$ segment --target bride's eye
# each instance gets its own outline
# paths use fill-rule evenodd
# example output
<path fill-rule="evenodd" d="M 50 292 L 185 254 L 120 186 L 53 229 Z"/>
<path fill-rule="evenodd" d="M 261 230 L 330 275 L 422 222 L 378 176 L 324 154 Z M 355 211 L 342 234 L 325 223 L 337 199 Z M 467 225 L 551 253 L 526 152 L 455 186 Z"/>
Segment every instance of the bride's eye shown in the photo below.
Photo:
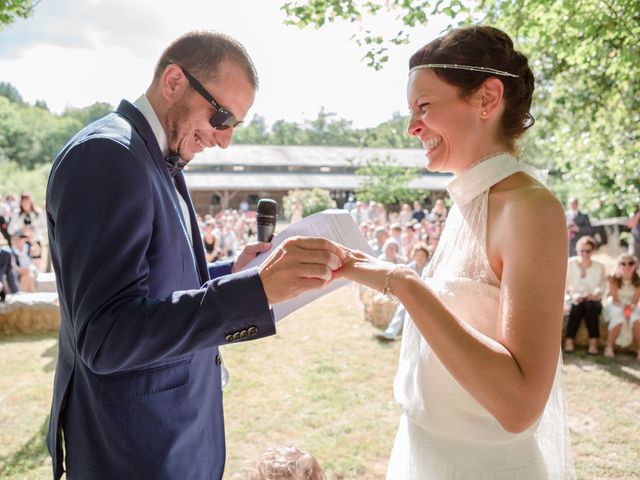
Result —
<path fill-rule="evenodd" d="M 420 110 L 422 113 L 426 113 L 428 110 L 428 106 L 429 108 L 430 104 L 429 102 L 425 102 L 418 105 Z"/>

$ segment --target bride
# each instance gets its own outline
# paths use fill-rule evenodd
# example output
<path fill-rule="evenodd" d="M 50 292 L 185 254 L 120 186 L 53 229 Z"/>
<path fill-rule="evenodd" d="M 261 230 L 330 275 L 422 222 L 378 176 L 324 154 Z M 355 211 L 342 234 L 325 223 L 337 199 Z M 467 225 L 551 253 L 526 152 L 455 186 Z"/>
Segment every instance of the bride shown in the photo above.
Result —
<path fill-rule="evenodd" d="M 454 29 L 423 47 L 411 57 L 407 96 L 411 112 L 408 133 L 420 139 L 426 152 L 428 170 L 455 174 L 448 189 L 454 203 L 435 254 L 420 279 L 410 268 L 388 264 L 357 251 L 349 251 L 339 275 L 396 297 L 407 309 L 398 370 L 394 384 L 395 396 L 403 410 L 386 477 L 391 480 L 468 479 L 561 479 L 574 477 L 564 413 L 560 345 L 568 243 L 563 206 L 544 185 L 540 173 L 516 160 L 515 142 L 534 121 L 529 112 L 535 80 L 524 55 L 514 50 L 510 36 L 490 26 Z"/>

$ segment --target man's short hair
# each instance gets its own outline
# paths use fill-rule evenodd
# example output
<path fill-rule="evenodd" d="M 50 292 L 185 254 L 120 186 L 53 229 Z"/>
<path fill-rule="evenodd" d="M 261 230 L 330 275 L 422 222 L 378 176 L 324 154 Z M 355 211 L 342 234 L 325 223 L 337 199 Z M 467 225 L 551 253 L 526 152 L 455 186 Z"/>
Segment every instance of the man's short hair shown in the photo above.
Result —
<path fill-rule="evenodd" d="M 255 67 L 245 48 L 235 39 L 223 33 L 203 30 L 189 32 L 182 35 L 169 45 L 162 54 L 156 65 L 154 73 L 154 83 L 159 80 L 167 66 L 171 64 L 176 64 L 187 70 L 201 82 L 213 82 L 217 81 L 218 67 L 223 61 L 229 60 L 237 64 L 244 72 L 249 83 L 256 89 L 258 88 L 258 79 Z"/>

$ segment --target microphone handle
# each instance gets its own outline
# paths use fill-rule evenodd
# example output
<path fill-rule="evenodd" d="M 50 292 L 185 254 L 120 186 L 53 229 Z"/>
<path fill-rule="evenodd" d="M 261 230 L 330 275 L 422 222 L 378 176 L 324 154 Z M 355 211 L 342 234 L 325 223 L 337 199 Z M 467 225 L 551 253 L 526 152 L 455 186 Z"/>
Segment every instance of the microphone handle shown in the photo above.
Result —
<path fill-rule="evenodd" d="M 263 242 L 271 242 L 275 231 L 275 224 L 265 224 L 257 223 L 257 237 L 258 241 Z"/>

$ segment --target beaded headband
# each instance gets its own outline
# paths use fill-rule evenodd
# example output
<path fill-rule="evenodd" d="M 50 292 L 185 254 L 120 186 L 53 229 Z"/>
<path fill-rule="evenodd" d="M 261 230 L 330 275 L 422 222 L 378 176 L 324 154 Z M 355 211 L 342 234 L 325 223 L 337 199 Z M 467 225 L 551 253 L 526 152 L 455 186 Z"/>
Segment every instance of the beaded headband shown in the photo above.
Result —
<path fill-rule="evenodd" d="M 496 75 L 503 76 L 518 78 L 520 76 L 515 74 L 495 69 L 486 67 L 466 65 L 450 64 L 422 64 L 424 65 L 419 65 L 412 68 L 409 73 L 413 73 L 415 71 L 419 69 L 432 68 L 443 68 L 474 71 L 489 73 Z"/>

